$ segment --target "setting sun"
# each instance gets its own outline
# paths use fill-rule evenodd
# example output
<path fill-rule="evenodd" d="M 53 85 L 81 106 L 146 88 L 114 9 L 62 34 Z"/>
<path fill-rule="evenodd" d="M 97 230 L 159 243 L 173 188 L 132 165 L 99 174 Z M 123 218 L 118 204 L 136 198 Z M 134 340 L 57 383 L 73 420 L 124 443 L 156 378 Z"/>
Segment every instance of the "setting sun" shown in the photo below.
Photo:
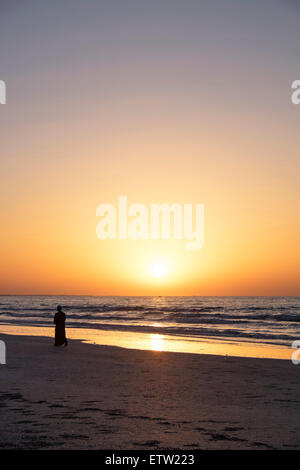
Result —
<path fill-rule="evenodd" d="M 170 272 L 170 264 L 167 260 L 163 259 L 154 259 L 156 260 L 151 260 L 148 267 L 149 274 L 153 277 L 158 278 L 162 278 L 167 276 Z"/>

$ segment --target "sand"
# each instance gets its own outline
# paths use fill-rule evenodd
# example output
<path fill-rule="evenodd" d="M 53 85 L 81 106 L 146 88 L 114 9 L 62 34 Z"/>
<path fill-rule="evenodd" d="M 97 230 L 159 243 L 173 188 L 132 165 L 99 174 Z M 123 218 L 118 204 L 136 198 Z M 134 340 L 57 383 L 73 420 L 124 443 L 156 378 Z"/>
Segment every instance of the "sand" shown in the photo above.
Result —
<path fill-rule="evenodd" d="M 247 358 L 154 351 L 145 351 L 107 346 L 85 344 L 77 340 L 71 340 L 68 348 L 53 348 L 51 338 L 7 335 L 0 335 L 7 345 L 7 365 L 0 365 L 0 449 L 155 449 L 300 449 L 300 368 L 287 360 Z"/>

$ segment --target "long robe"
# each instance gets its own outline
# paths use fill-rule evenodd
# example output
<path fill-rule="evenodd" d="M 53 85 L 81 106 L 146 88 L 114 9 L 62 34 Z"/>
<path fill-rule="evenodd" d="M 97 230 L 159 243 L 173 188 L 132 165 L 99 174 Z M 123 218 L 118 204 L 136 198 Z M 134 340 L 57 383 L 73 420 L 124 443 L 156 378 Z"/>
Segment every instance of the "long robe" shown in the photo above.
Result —
<path fill-rule="evenodd" d="M 65 344 L 67 340 L 66 339 L 65 328 L 65 324 L 66 316 L 64 312 L 61 311 L 56 313 L 54 317 L 55 329 L 55 346 L 59 346 Z"/>

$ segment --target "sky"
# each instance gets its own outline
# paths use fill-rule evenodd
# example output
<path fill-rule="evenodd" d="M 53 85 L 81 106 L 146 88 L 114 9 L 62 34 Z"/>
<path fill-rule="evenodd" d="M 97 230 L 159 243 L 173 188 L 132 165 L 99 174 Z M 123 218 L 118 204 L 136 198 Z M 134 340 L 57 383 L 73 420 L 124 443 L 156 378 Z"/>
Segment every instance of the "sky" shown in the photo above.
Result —
<path fill-rule="evenodd" d="M 300 264 L 299 237 L 299 179 L 300 107 L 291 103 L 291 83 L 299 78 L 300 8 L 296 1 L 186 0 L 131 0 L 70 0 L 36 1 L 0 0 L 0 79 L 6 81 L 7 103 L 0 106 L 1 171 L 0 176 L 1 231 L 0 240 L 0 294 L 175 295 L 299 295 Z M 96 209 L 101 203 L 117 204 L 119 195 L 127 195 L 130 203 L 205 204 L 205 241 L 199 251 L 186 251 L 183 241 L 98 240 Z M 168 274 L 158 278 L 149 273 L 148 265 L 155 261 L 168 265 Z"/>

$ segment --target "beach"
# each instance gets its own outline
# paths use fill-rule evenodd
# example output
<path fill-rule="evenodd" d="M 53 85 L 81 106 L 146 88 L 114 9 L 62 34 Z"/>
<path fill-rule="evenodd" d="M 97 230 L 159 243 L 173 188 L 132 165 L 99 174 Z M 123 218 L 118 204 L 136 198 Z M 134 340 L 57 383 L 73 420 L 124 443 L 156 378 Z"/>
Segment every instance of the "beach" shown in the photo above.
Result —
<path fill-rule="evenodd" d="M 68 348 L 53 348 L 53 338 L 48 337 L 1 334 L 0 339 L 6 342 L 7 364 L 0 366 L 1 381 L 0 396 L 0 449 L 111 449 L 116 450 L 137 449 L 298 449 L 300 444 L 300 402 L 299 398 L 300 378 L 299 369 L 289 360 L 269 359 L 181 353 L 161 351 L 147 351 L 110 346 L 87 344 L 75 339 L 70 341 Z"/>

